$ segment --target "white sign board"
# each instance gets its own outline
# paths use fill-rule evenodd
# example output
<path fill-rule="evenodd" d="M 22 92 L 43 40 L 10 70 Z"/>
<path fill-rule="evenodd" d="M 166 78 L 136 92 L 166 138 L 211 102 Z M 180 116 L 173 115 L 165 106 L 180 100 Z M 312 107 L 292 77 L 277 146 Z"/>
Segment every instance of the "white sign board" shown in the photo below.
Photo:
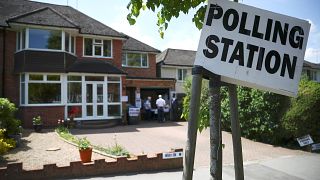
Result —
<path fill-rule="evenodd" d="M 165 159 L 180 158 L 183 156 L 183 152 L 171 152 L 169 153 L 163 153 L 162 156 L 163 154 L 162 158 Z"/>
<path fill-rule="evenodd" d="M 301 147 L 304 146 L 311 144 L 315 143 L 314 142 L 311 137 L 310 135 L 307 135 L 297 138 L 297 140 L 299 144 Z"/>
<path fill-rule="evenodd" d="M 138 117 L 140 113 L 140 108 L 129 108 L 129 116 L 132 117 Z"/>
<path fill-rule="evenodd" d="M 128 96 L 121 96 L 121 102 L 128 102 Z"/>
<path fill-rule="evenodd" d="M 221 76 L 221 80 L 225 82 L 256 88 L 290 96 L 296 96 L 304 59 L 305 50 L 309 33 L 310 25 L 307 21 L 283 15 L 226 0 L 209 0 L 196 56 L 194 64 L 201 66 L 210 71 Z"/>
<path fill-rule="evenodd" d="M 316 143 L 318 144 L 312 144 L 311 148 L 312 150 L 313 151 L 320 150 L 320 143 Z"/>

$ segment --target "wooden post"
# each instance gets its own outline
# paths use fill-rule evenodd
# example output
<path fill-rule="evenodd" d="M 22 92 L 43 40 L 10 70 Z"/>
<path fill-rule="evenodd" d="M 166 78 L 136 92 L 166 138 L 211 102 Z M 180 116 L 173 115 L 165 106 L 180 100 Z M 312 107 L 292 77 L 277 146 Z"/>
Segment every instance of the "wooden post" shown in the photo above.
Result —
<path fill-rule="evenodd" d="M 235 179 L 238 180 L 244 180 L 243 163 L 242 150 L 241 135 L 241 131 L 239 122 L 238 103 L 237 92 L 236 85 L 233 84 L 229 84 L 228 88 L 229 94 L 230 107 L 231 127 L 232 134 L 233 148 L 234 159 Z"/>
<path fill-rule="evenodd" d="M 191 93 L 191 99 L 189 112 L 190 112 L 188 120 L 188 127 L 187 142 L 185 150 L 184 162 L 183 171 L 183 180 L 192 180 L 193 176 L 194 159 L 195 155 L 196 144 L 197 134 L 198 121 L 200 104 L 201 89 L 202 81 L 202 74 L 200 69 L 203 67 L 194 67 L 193 70 L 192 86 Z"/>
<path fill-rule="evenodd" d="M 209 91 L 211 99 L 210 110 L 210 179 L 213 180 L 221 180 L 222 178 L 222 142 L 220 122 L 221 106 L 220 92 L 221 84 L 221 77 L 220 75 L 216 75 L 214 74 L 209 80 Z"/>

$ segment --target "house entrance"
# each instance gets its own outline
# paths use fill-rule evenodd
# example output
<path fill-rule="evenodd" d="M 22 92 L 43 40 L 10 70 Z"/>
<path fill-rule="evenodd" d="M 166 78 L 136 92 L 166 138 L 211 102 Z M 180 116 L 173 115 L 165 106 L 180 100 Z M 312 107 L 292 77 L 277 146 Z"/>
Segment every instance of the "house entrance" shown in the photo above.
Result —
<path fill-rule="evenodd" d="M 101 117 L 105 116 L 104 115 L 104 92 L 104 86 L 102 82 L 86 82 L 85 95 L 86 93 L 85 103 L 85 107 L 86 117 L 90 119 L 93 118 L 93 119 Z"/>

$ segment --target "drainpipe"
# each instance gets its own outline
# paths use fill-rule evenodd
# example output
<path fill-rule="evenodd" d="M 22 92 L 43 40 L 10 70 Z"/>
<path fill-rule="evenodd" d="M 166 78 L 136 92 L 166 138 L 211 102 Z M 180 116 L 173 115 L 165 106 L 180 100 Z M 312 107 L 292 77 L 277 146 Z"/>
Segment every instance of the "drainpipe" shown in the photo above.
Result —
<path fill-rule="evenodd" d="M 1 97 L 4 97 L 5 93 L 4 94 L 5 88 L 4 88 L 5 86 L 5 60 L 6 62 L 5 58 L 6 50 L 5 52 L 6 48 L 6 29 L 4 26 L 3 31 L 3 61 L 2 68 L 3 66 L 2 71 L 2 92 Z"/>

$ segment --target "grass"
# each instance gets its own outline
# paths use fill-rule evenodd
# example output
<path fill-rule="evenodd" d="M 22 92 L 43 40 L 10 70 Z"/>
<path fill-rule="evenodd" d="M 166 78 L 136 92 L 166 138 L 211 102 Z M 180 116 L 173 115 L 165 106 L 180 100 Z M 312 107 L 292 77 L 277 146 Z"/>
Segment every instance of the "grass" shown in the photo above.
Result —
<path fill-rule="evenodd" d="M 122 146 L 117 143 L 116 138 L 114 138 L 115 142 L 116 143 L 112 146 L 104 147 L 100 146 L 92 145 L 93 149 L 95 149 L 97 150 L 113 156 L 123 156 L 130 157 L 130 153 Z M 77 144 L 79 140 L 77 137 L 71 134 L 68 128 L 61 126 L 60 126 L 55 129 L 59 136 L 68 141 L 73 143 Z"/>

